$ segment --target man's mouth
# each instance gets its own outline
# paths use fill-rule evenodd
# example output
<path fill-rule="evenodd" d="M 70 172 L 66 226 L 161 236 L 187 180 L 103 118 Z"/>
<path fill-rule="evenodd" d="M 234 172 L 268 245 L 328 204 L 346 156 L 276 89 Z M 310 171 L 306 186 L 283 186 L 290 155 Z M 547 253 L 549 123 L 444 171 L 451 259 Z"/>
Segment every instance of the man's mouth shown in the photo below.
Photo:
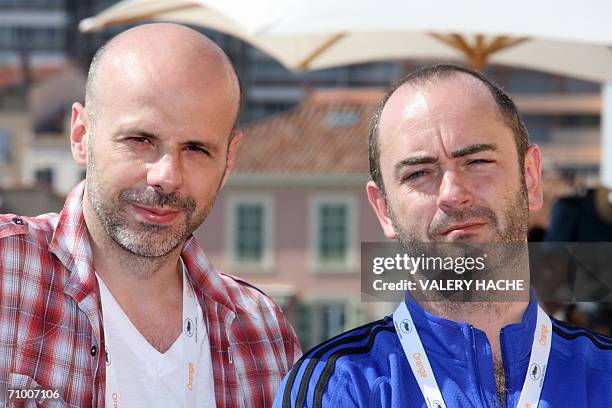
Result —
<path fill-rule="evenodd" d="M 443 231 L 441 235 L 451 239 L 460 238 L 460 237 L 468 234 L 472 234 L 476 232 L 487 223 L 481 222 L 468 222 L 466 223 L 456 224 L 451 226 Z"/>
<path fill-rule="evenodd" d="M 180 214 L 180 210 L 175 209 L 166 207 L 149 207 L 133 204 L 131 204 L 135 211 L 138 216 L 142 218 L 149 223 L 156 224 L 166 224 L 174 221 L 176 217 Z"/>

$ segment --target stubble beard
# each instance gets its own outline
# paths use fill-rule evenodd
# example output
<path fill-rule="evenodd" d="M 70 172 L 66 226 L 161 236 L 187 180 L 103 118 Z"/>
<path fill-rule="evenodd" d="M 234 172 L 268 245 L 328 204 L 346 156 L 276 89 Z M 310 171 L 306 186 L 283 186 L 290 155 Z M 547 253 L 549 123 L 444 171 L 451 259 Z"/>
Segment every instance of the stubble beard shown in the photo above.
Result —
<path fill-rule="evenodd" d="M 488 262 L 487 278 L 499 277 L 505 279 L 529 279 L 527 247 L 525 243 L 528 229 L 528 196 L 524 178 L 521 177 L 519 190 L 507 200 L 503 211 L 507 224 L 504 230 L 500 229 L 498 218 L 490 208 L 484 207 L 477 207 L 464 210 L 456 210 L 447 213 L 444 219 L 434 220 L 428 229 L 426 240 L 421 239 L 417 225 L 402 223 L 390 204 L 388 199 L 386 199 L 390 217 L 398 240 L 402 247 L 411 252 L 410 248 L 425 242 L 440 242 L 440 233 L 446 230 L 450 225 L 473 219 L 485 220 L 494 231 L 494 236 L 490 243 L 484 243 L 483 247 L 490 248 L 497 252 L 497 256 L 489 257 L 492 262 Z M 432 292 L 423 294 L 432 301 L 427 303 L 428 309 L 444 317 L 448 317 L 485 311 L 495 316 L 501 316 L 506 312 L 507 307 L 502 296 L 497 297 L 498 302 L 478 301 L 469 302 L 446 301 L 446 293 L 437 293 Z"/>
<path fill-rule="evenodd" d="M 87 197 L 98 221 L 106 233 L 119 248 L 132 258 L 147 258 L 152 261 L 163 259 L 184 243 L 203 222 L 210 212 L 216 198 L 218 191 L 201 211 L 197 211 L 195 201 L 191 197 L 182 198 L 173 193 L 164 194 L 149 186 L 144 192 L 133 189 L 122 190 L 115 199 L 102 195 L 106 190 L 98 178 L 96 164 L 93 153 L 88 148 L 87 175 Z M 166 226 L 151 224 L 132 219 L 129 215 L 131 211 L 128 207 L 133 204 L 154 207 L 166 206 L 179 211 L 184 217 L 184 222 Z"/>

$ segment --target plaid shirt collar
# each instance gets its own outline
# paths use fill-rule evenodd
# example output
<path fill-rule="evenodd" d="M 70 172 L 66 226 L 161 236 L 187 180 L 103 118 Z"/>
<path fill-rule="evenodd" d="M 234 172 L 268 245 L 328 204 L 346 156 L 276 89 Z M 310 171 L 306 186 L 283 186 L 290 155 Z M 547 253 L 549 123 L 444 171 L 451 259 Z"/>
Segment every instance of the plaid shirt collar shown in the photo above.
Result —
<path fill-rule="evenodd" d="M 85 221 L 82 209 L 85 185 L 86 181 L 82 181 L 68 194 L 64 207 L 59 216 L 49 248 L 52 253 L 57 256 L 67 270 L 71 271 L 64 286 L 64 292 L 73 298 L 80 305 L 86 304 L 85 310 L 91 309 L 87 305 L 89 295 L 96 292 L 95 270 L 90 242 L 90 238 Z M 194 237 L 190 236 L 184 245 L 181 255 L 187 267 L 189 278 L 195 288 L 206 288 L 201 295 L 224 307 L 226 311 L 235 314 L 236 309 L 218 273 L 208 259 Z"/>

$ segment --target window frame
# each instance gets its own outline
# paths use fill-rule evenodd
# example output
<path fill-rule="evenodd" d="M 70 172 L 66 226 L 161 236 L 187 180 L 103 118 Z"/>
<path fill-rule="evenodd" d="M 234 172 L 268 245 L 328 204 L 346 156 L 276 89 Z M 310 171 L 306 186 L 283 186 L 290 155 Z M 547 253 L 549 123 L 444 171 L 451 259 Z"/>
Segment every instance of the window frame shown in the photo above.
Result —
<path fill-rule="evenodd" d="M 309 208 L 309 258 L 311 270 L 316 273 L 357 272 L 358 267 L 357 258 L 357 234 L 359 230 L 357 212 L 357 199 L 351 194 L 318 194 L 311 197 Z M 340 205 L 345 206 L 347 210 L 346 247 L 347 247 L 345 260 L 340 262 L 334 261 L 323 261 L 319 250 L 320 234 L 320 208 L 325 205 Z"/>
<path fill-rule="evenodd" d="M 241 272 L 271 272 L 274 266 L 275 224 L 274 215 L 274 200 L 271 194 L 234 193 L 227 198 L 225 227 L 226 226 L 225 236 L 226 238 L 225 246 L 226 260 L 231 270 L 238 270 Z M 236 243 L 237 226 L 238 221 L 237 210 L 240 205 L 259 205 L 263 208 L 262 215 L 263 240 L 262 245 L 262 255 L 260 261 L 243 261 L 238 258 Z"/>
<path fill-rule="evenodd" d="M 0 166 L 9 166 L 14 164 L 16 160 L 16 136 L 13 128 L 1 126 L 0 129 L 0 137 L 7 138 L 1 142 L 3 142 L 3 151 L 6 149 L 7 157 L 5 158 L 0 155 Z"/>
<path fill-rule="evenodd" d="M 301 308 L 302 312 L 296 316 L 295 327 L 302 345 L 306 349 L 313 347 L 330 338 L 324 331 L 323 322 L 324 321 L 322 313 L 325 308 L 331 306 L 342 306 L 344 317 L 344 324 L 336 335 L 352 328 L 366 323 L 372 319 L 368 314 L 366 305 L 362 303 L 359 297 L 352 296 L 340 297 L 336 295 L 317 295 L 300 298 L 296 307 Z"/>

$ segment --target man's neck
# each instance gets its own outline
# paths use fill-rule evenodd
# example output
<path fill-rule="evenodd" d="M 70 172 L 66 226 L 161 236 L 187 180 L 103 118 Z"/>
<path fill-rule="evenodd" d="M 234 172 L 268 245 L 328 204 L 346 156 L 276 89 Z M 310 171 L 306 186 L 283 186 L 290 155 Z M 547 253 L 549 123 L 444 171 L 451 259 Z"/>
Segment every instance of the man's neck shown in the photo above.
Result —
<path fill-rule="evenodd" d="M 118 304 L 135 327 L 151 346 L 161 353 L 165 353 L 174 343 L 181 332 L 182 326 L 182 270 L 179 258 L 180 254 L 180 247 L 165 257 L 151 259 L 129 254 L 115 243 L 96 240 L 92 236 L 91 243 L 94 265 L 97 273 L 111 293 Z"/>
<path fill-rule="evenodd" d="M 95 269 L 123 311 L 141 334 L 152 346 L 162 353 L 169 349 L 181 332 L 182 324 L 182 270 L 180 260 L 181 246 L 165 256 L 156 258 L 141 257 L 131 253 L 119 246 L 106 232 L 90 209 L 84 204 L 84 213 L 89 235 Z"/>
<path fill-rule="evenodd" d="M 131 254 L 127 254 L 121 249 L 113 249 L 92 242 L 93 259 L 96 272 L 103 280 L 119 304 L 127 314 L 136 305 L 142 306 L 156 304 L 173 303 L 182 296 L 182 270 L 179 257 L 181 253 L 177 250 L 162 259 L 158 258 L 152 259 L 140 257 Z"/>

